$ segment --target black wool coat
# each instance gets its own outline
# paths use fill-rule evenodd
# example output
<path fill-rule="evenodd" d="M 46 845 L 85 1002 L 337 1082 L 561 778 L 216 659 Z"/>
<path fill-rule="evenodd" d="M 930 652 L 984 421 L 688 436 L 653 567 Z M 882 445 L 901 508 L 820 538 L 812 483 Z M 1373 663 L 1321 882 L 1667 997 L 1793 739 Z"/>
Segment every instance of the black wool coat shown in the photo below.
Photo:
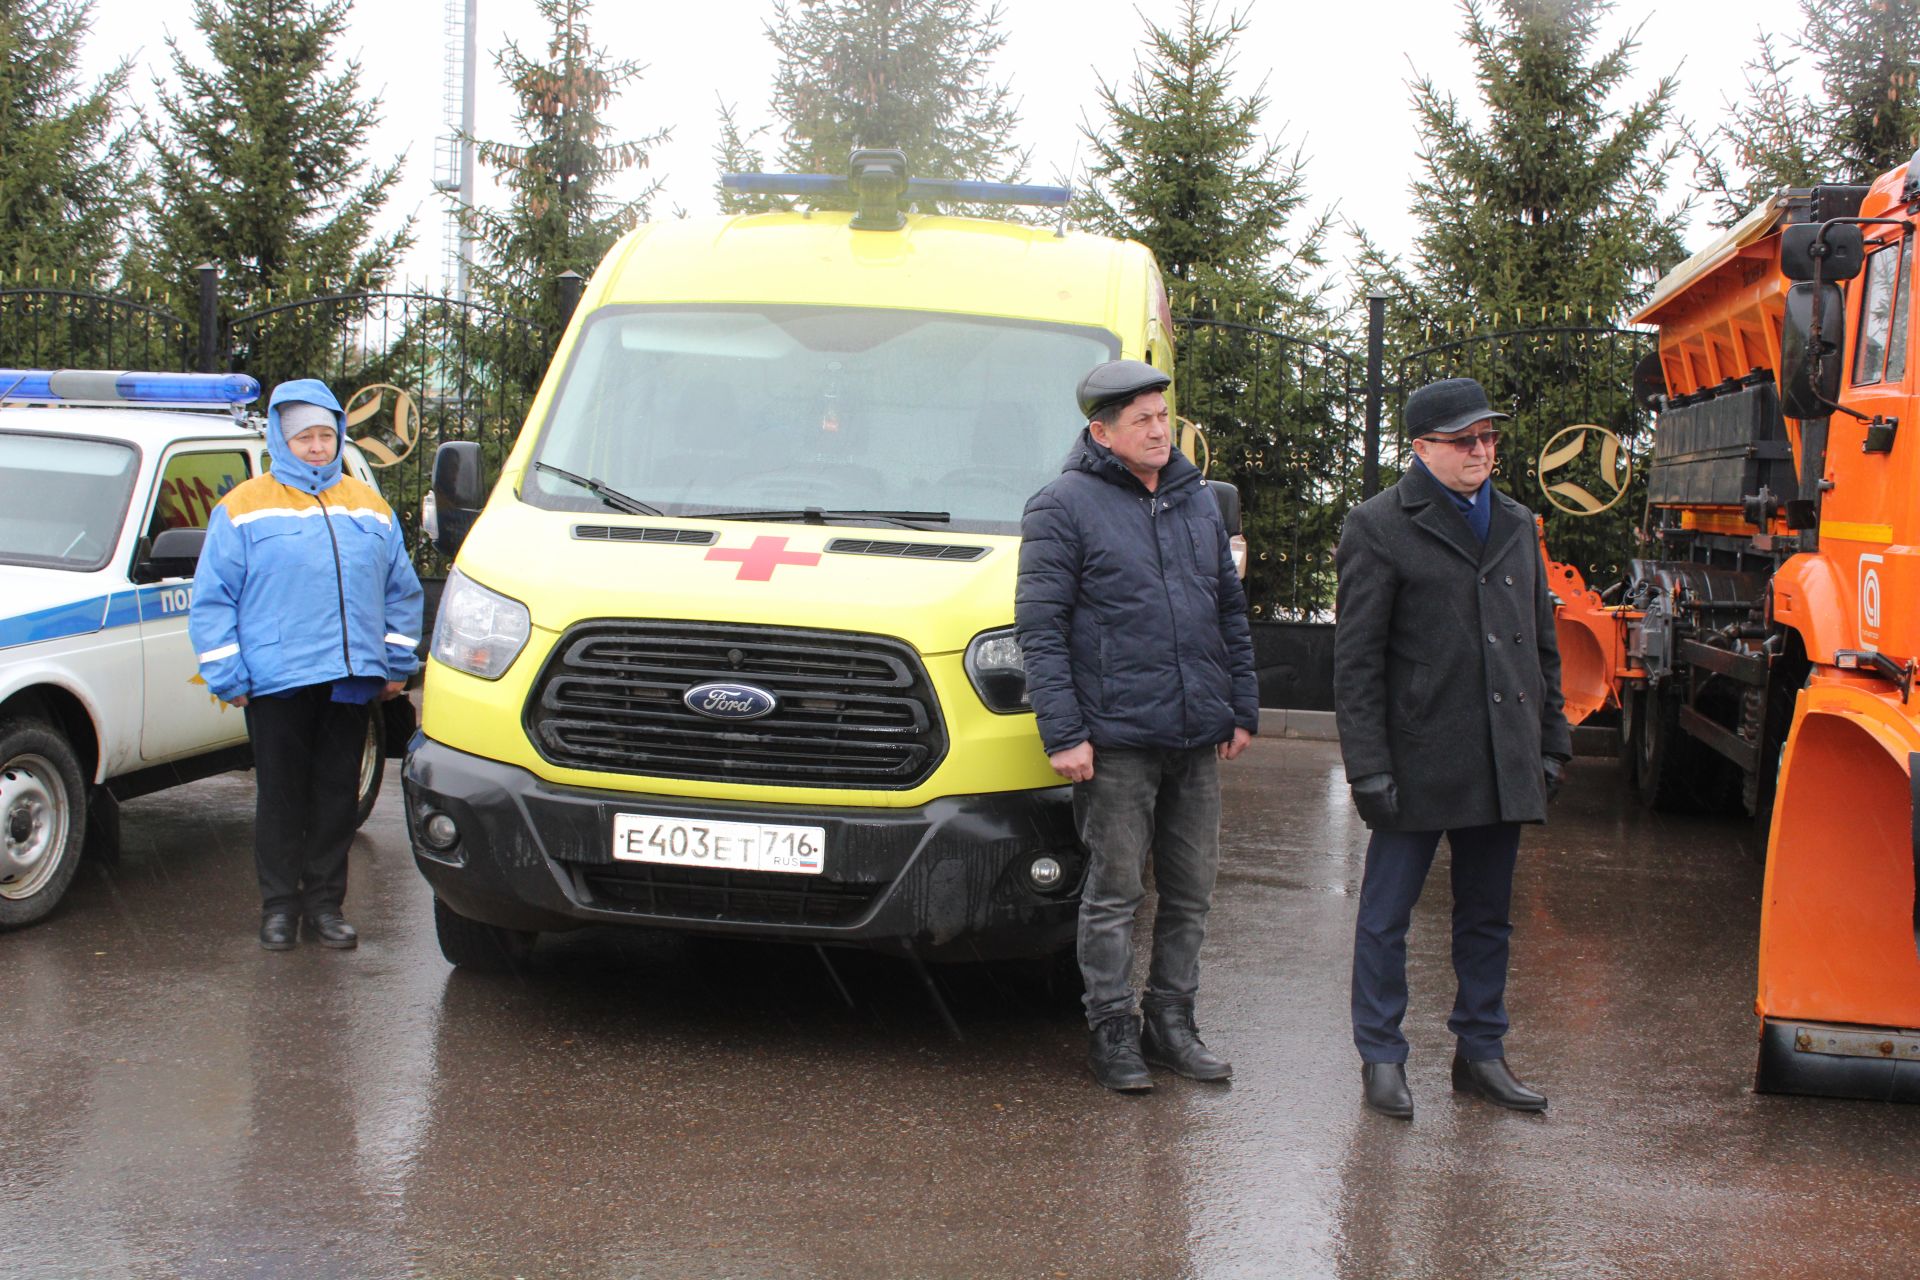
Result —
<path fill-rule="evenodd" d="M 1348 779 L 1389 772 L 1398 786 L 1400 830 L 1419 831 L 1546 819 L 1542 756 L 1571 757 L 1570 732 L 1564 713 L 1553 611 L 1531 511 L 1494 489 L 1488 541 L 1482 546 L 1441 484 L 1422 468 L 1411 467 L 1396 485 L 1350 511 L 1339 542 L 1334 681 L 1337 725 Z"/>
<path fill-rule="evenodd" d="M 1198 469 L 1175 449 L 1152 494 L 1084 429 L 1058 477 L 1030 498 L 1024 513 L 1014 615 L 1032 703 L 1045 749 L 1052 754 L 1090 740 L 1097 748 L 1192 748 L 1230 741 L 1235 726 L 1258 732 L 1258 692 L 1247 607 L 1219 509 Z"/>

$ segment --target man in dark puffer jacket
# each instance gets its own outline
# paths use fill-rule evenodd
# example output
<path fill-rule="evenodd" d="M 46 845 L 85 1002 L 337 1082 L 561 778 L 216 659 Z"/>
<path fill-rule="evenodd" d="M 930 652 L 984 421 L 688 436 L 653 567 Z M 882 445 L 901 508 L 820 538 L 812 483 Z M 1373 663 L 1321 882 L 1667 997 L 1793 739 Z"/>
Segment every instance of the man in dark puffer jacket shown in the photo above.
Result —
<path fill-rule="evenodd" d="M 1194 1017 L 1199 953 L 1217 865 L 1220 807 L 1217 760 L 1239 756 L 1257 729 L 1258 698 L 1246 605 L 1220 512 L 1199 470 L 1173 447 L 1164 373 L 1136 360 L 1099 365 L 1079 385 L 1080 408 L 1090 421 L 1058 476 L 1029 500 L 1024 515 L 1015 615 L 1033 708 L 1052 768 L 1073 783 L 1076 825 L 1090 856 L 1079 921 L 1078 952 L 1092 1037 L 1088 1063 L 1101 1085 L 1131 1092 L 1151 1089 L 1150 1061 L 1197 1080 L 1226 1080 L 1232 1068 L 1198 1038 Z M 1131 979 L 1133 918 L 1144 896 L 1143 873 L 1151 849 L 1159 898 L 1148 984 L 1138 1017 Z"/>

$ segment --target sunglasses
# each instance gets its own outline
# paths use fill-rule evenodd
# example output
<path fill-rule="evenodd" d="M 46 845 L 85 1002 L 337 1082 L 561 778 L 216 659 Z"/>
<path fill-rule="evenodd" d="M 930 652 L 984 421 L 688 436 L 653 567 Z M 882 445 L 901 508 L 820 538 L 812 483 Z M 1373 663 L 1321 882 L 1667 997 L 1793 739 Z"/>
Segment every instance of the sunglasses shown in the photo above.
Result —
<path fill-rule="evenodd" d="M 1422 437 L 1421 439 L 1429 443 L 1450 445 L 1464 453 L 1470 453 L 1476 445 L 1483 445 L 1489 453 L 1495 449 L 1501 437 L 1499 430 L 1489 430 L 1470 435 L 1462 434 Z"/>

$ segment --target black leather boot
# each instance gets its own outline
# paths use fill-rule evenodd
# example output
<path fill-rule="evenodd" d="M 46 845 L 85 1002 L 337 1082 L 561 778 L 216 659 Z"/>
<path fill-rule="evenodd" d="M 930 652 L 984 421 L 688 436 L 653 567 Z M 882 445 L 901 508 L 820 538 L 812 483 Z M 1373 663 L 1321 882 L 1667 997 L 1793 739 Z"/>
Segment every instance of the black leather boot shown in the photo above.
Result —
<path fill-rule="evenodd" d="M 1452 1066 L 1452 1081 L 1455 1092 L 1472 1094 L 1505 1108 L 1528 1112 L 1544 1111 L 1549 1104 L 1546 1096 L 1528 1087 L 1515 1077 L 1502 1057 L 1472 1062 L 1456 1054 Z"/>
<path fill-rule="evenodd" d="M 291 912 L 269 912 L 263 914 L 259 937 L 261 948 L 272 951 L 283 951 L 293 949 L 297 939 L 296 917 Z"/>
<path fill-rule="evenodd" d="M 1363 1102 L 1369 1109 L 1394 1118 L 1411 1119 L 1414 1112 L 1413 1102 L 1406 1080 L 1404 1063 L 1368 1063 L 1363 1065 Z"/>
<path fill-rule="evenodd" d="M 1123 1015 L 1104 1019 L 1091 1029 L 1088 1064 L 1096 1080 L 1107 1089 L 1126 1092 L 1144 1092 L 1153 1089 L 1151 1076 L 1140 1052 L 1141 1025 L 1138 1016 Z"/>
<path fill-rule="evenodd" d="M 1145 1009 L 1140 1050 L 1146 1062 L 1164 1067 L 1190 1079 L 1211 1082 L 1227 1081 L 1232 1075 L 1231 1063 L 1211 1051 L 1199 1037 L 1191 1007 L 1173 1005 L 1164 1007 L 1150 1006 Z"/>
<path fill-rule="evenodd" d="M 335 949 L 350 949 L 357 946 L 357 931 L 337 912 L 326 912 L 307 917 L 305 923 L 308 936 L 322 946 Z"/>

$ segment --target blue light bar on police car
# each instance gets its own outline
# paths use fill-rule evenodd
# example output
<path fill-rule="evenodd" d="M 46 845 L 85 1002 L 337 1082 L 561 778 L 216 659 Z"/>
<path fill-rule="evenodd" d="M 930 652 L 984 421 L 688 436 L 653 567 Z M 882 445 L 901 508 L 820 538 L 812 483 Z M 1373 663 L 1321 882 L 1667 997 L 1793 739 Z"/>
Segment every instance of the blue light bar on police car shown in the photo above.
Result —
<path fill-rule="evenodd" d="M 1062 186 L 909 178 L 899 199 L 1063 207 L 1072 201 L 1072 188 Z M 723 188 L 744 194 L 847 197 L 852 194 L 848 177 L 838 175 L 739 173 L 722 175 Z"/>
<path fill-rule="evenodd" d="M 259 380 L 245 374 L 195 374 L 160 372 L 122 372 L 87 370 L 34 370 L 0 369 L 0 400 L 42 403 L 127 403 L 231 406 L 249 403 L 260 396 Z"/>

